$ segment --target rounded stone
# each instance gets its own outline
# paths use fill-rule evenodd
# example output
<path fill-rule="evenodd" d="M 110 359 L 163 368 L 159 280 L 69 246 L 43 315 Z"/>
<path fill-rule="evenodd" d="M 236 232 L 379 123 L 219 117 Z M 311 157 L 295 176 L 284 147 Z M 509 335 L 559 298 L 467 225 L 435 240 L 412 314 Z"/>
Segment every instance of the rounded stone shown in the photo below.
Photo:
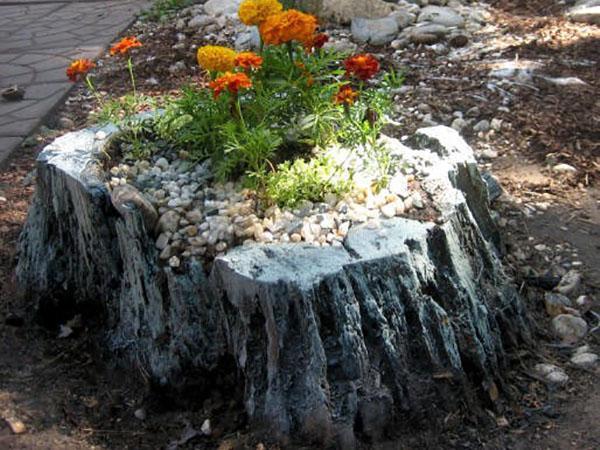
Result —
<path fill-rule="evenodd" d="M 587 334 L 588 327 L 587 322 L 583 319 L 570 314 L 562 314 L 555 317 L 552 321 L 552 327 L 555 334 L 565 343 L 573 343 L 578 341 Z"/>
<path fill-rule="evenodd" d="M 591 353 L 579 353 L 575 355 L 570 359 L 573 364 L 581 368 L 587 369 L 591 369 L 595 367 L 598 361 L 598 355 Z"/>

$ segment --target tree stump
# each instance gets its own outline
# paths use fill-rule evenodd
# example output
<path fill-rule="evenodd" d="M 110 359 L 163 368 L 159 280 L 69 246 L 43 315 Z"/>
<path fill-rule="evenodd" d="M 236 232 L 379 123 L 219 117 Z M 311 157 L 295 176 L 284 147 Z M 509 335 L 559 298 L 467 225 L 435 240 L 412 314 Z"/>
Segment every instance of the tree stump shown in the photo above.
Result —
<path fill-rule="evenodd" d="M 435 421 L 463 405 L 478 408 L 487 389 L 498 386 L 502 391 L 507 349 L 530 340 L 529 322 L 521 299 L 504 273 L 496 249 L 498 235 L 488 209 L 487 193 L 471 150 L 455 131 L 442 126 L 419 130 L 408 142 L 414 152 L 420 152 L 433 162 L 421 183 L 441 214 L 436 223 L 400 218 L 386 220 L 378 230 L 359 225 L 351 228 L 343 246 L 323 248 L 299 244 L 242 246 L 215 259 L 208 274 L 200 263 L 192 262 L 176 271 L 159 263 L 152 234 L 139 207 L 131 203 L 115 209 L 105 182 L 101 156 L 114 129 L 85 130 L 63 136 L 45 149 L 38 158 L 36 194 L 21 238 L 17 275 L 24 292 L 42 316 L 59 318 L 75 312 L 98 319 L 107 350 L 165 386 L 181 383 L 192 373 L 215 378 L 226 359 L 235 361 L 239 383 L 243 383 L 245 408 L 251 423 L 283 442 L 296 438 L 319 445 L 335 443 L 341 448 L 353 448 L 358 440 L 376 441 L 384 438 L 389 430 L 415 418 Z"/>

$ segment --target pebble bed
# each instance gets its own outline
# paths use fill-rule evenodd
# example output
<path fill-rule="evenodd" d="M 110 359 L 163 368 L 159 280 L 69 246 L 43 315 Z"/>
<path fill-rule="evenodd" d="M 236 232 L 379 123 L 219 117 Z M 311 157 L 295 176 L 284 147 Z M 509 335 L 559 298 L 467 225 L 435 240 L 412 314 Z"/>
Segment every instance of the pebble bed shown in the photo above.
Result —
<path fill-rule="evenodd" d="M 364 224 L 371 228 L 379 228 L 383 219 L 409 215 L 412 211 L 426 208 L 426 203 L 420 192 L 415 187 L 415 170 L 405 164 L 391 177 L 388 186 L 375 193 L 370 186 L 369 177 L 362 184 L 359 177 L 355 178 L 356 189 L 342 197 L 331 194 L 326 194 L 322 202 L 316 203 L 304 201 L 295 208 L 291 209 L 274 206 L 265 207 L 256 198 L 255 192 L 243 188 L 240 183 L 229 182 L 224 184 L 213 182 L 209 161 L 194 163 L 175 157 L 171 162 L 164 156 L 157 156 L 149 160 L 140 160 L 130 164 L 122 163 L 110 169 L 109 187 L 127 184 L 134 186 L 150 201 L 158 213 L 159 219 L 156 228 L 156 246 L 160 253 L 160 259 L 177 268 L 185 258 L 198 258 L 208 262 L 233 247 L 241 245 L 280 243 L 306 243 L 317 246 L 340 246 L 353 224 Z"/>

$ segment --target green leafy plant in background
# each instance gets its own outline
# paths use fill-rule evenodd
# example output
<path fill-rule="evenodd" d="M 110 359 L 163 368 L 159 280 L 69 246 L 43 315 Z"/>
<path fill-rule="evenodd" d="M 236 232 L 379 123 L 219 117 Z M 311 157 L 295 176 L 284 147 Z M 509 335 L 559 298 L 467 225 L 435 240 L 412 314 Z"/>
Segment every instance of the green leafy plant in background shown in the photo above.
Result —
<path fill-rule="evenodd" d="M 157 22 L 167 20 L 179 11 L 195 3 L 194 0 L 155 0 L 149 9 L 142 12 L 141 17 L 144 20 Z"/>

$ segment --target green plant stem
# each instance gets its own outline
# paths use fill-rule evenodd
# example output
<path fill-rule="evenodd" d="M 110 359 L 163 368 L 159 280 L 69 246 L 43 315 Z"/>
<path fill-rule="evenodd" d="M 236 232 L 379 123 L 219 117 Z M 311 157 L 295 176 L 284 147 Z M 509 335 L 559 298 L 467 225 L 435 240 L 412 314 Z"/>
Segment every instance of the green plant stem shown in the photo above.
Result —
<path fill-rule="evenodd" d="M 128 70 L 130 75 L 131 83 L 132 83 L 133 95 L 136 96 L 136 88 L 135 79 L 133 71 L 133 66 L 131 57 L 129 57 L 127 63 Z"/>
<path fill-rule="evenodd" d="M 237 113 L 241 124 L 244 129 L 247 129 L 245 121 L 242 113 L 241 106 L 239 99 L 239 96 L 236 95 L 234 101 Z"/>
<path fill-rule="evenodd" d="M 293 66 L 294 62 L 294 54 L 293 49 L 292 42 L 287 42 L 286 45 L 288 55 Z"/>
<path fill-rule="evenodd" d="M 86 84 L 91 93 L 94 95 L 99 105 L 101 106 L 103 105 L 103 101 L 100 95 L 93 84 L 93 83 L 89 75 L 86 75 L 85 78 Z"/>

